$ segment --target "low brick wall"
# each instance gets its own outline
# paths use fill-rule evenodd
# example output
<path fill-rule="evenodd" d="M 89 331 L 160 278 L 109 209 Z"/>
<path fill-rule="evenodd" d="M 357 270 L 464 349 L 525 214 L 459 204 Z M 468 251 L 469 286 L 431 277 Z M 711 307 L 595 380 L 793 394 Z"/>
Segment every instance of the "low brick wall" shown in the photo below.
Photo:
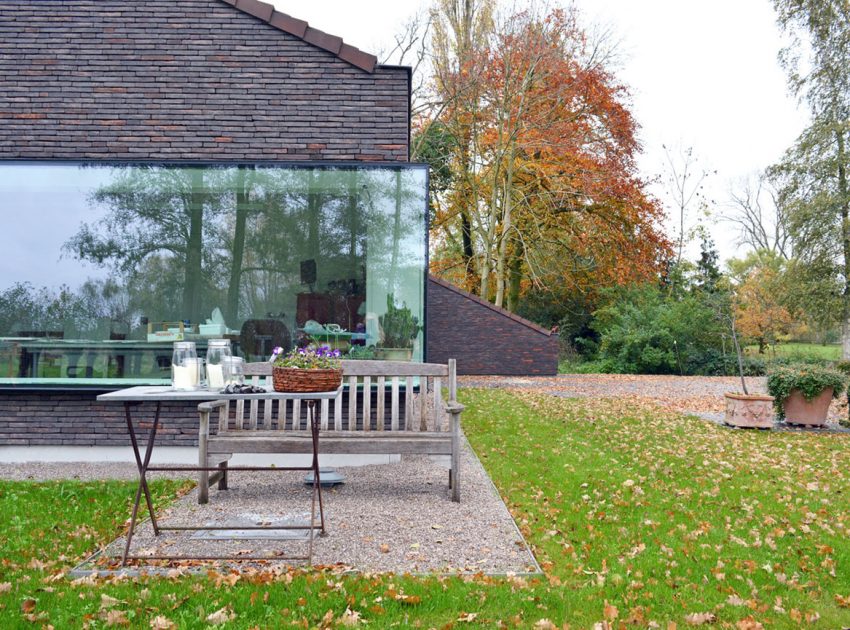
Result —
<path fill-rule="evenodd" d="M 123 404 L 96 402 L 97 392 L 0 391 L 0 446 L 61 446 L 129 446 L 130 442 L 126 427 Z M 197 442 L 197 403 L 171 403 L 163 405 L 160 418 L 162 423 L 158 431 L 157 444 L 167 446 L 195 446 Z M 137 427 L 142 427 L 141 441 L 145 444 L 147 437 L 144 427 L 149 429 L 154 410 L 153 404 L 134 409 L 133 417 Z"/>
<path fill-rule="evenodd" d="M 559 346 L 558 336 L 504 309 L 499 308 L 441 279 L 431 276 L 428 281 L 427 294 L 427 361 L 437 363 L 446 363 L 449 358 L 456 358 L 458 374 L 477 375 L 557 375 Z"/>
<path fill-rule="evenodd" d="M 101 392 L 15 391 L 0 391 L 0 446 L 131 446 L 122 403 L 99 403 L 95 397 Z M 198 420 L 197 402 L 175 402 L 162 405 L 156 446 L 197 447 Z M 146 444 L 155 409 L 154 403 L 133 407 L 132 416 L 142 448 Z M 385 424 L 389 428 L 391 392 L 385 393 Z M 358 395 L 357 425 L 362 428 L 362 395 Z M 373 418 L 377 408 L 377 391 L 372 391 L 371 406 Z M 346 419 L 348 412 L 348 394 L 344 391 L 342 408 Z M 307 409 L 305 404 L 301 409 L 302 421 L 306 427 Z M 218 415 L 214 415 L 210 432 L 216 433 Z M 400 398 L 400 408 L 405 409 L 404 394 Z M 343 429 L 347 428 L 347 420 L 343 420 Z M 273 418 L 277 419 L 277 406 Z"/>

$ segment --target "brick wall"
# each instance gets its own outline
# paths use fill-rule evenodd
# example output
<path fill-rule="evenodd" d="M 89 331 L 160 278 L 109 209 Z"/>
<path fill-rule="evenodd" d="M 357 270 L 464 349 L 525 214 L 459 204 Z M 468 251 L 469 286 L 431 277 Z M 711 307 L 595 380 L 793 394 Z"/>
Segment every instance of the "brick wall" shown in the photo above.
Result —
<path fill-rule="evenodd" d="M 96 401 L 97 392 L 20 392 L 0 390 L 0 446 L 130 446 L 123 403 L 101 403 Z M 197 445 L 198 417 L 196 402 L 162 404 L 156 446 L 176 446 L 193 447 Z M 146 445 L 155 407 L 152 403 L 133 408 L 132 416 L 142 448 Z M 391 424 L 391 392 L 387 391 L 385 395 L 385 426 L 388 431 Z M 363 429 L 363 395 L 359 393 L 357 401 L 356 428 Z M 371 426 L 376 427 L 378 391 L 371 392 Z M 348 392 L 343 392 L 342 408 L 344 416 L 341 427 L 348 431 Z M 307 427 L 307 405 L 302 405 L 301 410 L 302 426 Z M 218 417 L 216 411 L 211 421 L 211 432 L 216 433 Z M 405 409 L 405 397 L 403 392 L 399 399 L 400 409 Z M 277 421 L 279 409 L 276 405 L 272 418 Z"/>
<path fill-rule="evenodd" d="M 22 392 L 0 391 L 0 446 L 36 446 L 47 445 L 102 446 L 130 446 L 122 404 L 97 403 L 94 392 Z M 158 431 L 157 444 L 172 446 L 191 446 L 197 444 L 197 403 L 172 403 L 162 406 L 161 417 L 162 425 Z M 142 410 L 133 412 L 134 421 L 145 420 L 148 430 L 153 416 L 153 405 L 145 405 Z M 143 429 L 140 434 L 141 443 L 146 443 L 148 433 Z"/>
<path fill-rule="evenodd" d="M 553 375 L 557 373 L 558 361 L 558 336 L 526 320 L 493 305 L 436 277 L 430 276 L 427 288 L 427 358 L 429 362 L 444 363 L 450 358 L 456 358 L 458 374 L 499 375 Z"/>
<path fill-rule="evenodd" d="M 377 66 L 371 73 L 320 47 L 315 46 L 221 0 L 0 0 L 0 159 L 253 160 L 373 160 L 404 161 L 408 159 L 409 78 L 407 69 Z M 308 28 L 309 37 L 318 43 L 340 45 L 339 39 Z M 239 0 L 246 10 L 267 7 L 253 0 Z M 342 44 L 353 60 L 364 54 Z"/>

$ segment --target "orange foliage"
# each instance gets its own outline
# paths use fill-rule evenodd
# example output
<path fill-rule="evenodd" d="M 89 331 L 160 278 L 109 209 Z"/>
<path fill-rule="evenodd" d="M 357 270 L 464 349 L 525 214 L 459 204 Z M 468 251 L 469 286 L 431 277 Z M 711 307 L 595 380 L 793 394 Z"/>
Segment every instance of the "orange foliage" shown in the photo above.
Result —
<path fill-rule="evenodd" d="M 481 260 L 495 261 L 489 269 L 495 287 L 511 265 L 521 273 L 520 293 L 533 286 L 561 293 L 576 291 L 593 292 L 600 287 L 645 280 L 655 275 L 671 247 L 660 230 L 661 208 L 646 192 L 636 170 L 635 157 L 640 148 L 636 138 L 637 124 L 627 107 L 629 93 L 603 65 L 594 59 L 573 11 L 553 10 L 541 19 L 525 12 L 513 16 L 494 32 L 489 46 L 470 62 L 482 70 L 477 77 L 478 109 L 458 112 L 452 104 L 443 112 L 442 122 L 451 127 L 459 121 L 478 132 L 471 148 L 475 154 L 477 200 L 469 199 L 469 185 L 449 191 L 433 223 L 437 231 L 450 236 L 458 231 L 457 218 L 462 204 L 476 204 L 472 211 L 478 218 L 477 254 Z M 434 257 L 434 272 L 448 274 L 457 261 L 457 251 L 439 248 Z M 500 256 L 506 260 L 500 269 Z"/>

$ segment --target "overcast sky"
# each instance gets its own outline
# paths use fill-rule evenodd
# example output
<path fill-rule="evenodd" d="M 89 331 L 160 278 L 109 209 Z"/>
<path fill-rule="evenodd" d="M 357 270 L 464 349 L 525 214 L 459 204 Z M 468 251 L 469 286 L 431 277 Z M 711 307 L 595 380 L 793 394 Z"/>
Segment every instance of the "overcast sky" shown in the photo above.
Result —
<path fill-rule="evenodd" d="M 715 0 L 706 3 L 687 0 L 576 0 L 586 22 L 606 25 L 615 33 L 622 62 L 617 74 L 630 88 L 633 96 L 633 112 L 640 125 L 644 153 L 639 162 L 643 176 L 649 180 L 664 174 L 666 157 L 662 146 L 691 148 L 701 167 L 718 173 L 706 179 L 706 194 L 718 207 L 727 202 L 729 186 L 776 161 L 806 125 L 806 114 L 788 94 L 783 72 L 777 62 L 777 54 L 783 43 L 769 0 Z M 426 4 L 417 0 L 316 0 L 310 3 L 274 0 L 279 9 L 333 34 L 362 49 L 374 53 L 388 48 L 407 17 Z M 734 229 L 717 221 L 717 212 L 706 222 L 724 259 L 737 254 Z M 659 183 L 651 190 L 664 201 L 665 187 Z"/>

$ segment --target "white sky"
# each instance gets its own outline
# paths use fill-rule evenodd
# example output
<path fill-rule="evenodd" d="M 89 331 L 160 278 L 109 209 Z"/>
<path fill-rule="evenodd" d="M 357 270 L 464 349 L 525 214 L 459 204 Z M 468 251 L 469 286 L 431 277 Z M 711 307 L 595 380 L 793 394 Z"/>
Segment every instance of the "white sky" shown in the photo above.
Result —
<path fill-rule="evenodd" d="M 643 177 L 653 180 L 664 172 L 666 159 L 663 147 L 691 147 L 701 167 L 718 173 L 705 180 L 707 196 L 717 207 L 727 202 L 730 185 L 778 160 L 806 125 L 807 115 L 787 93 L 784 73 L 778 65 L 777 54 L 783 42 L 769 0 L 714 0 L 708 3 L 689 0 L 575 0 L 587 23 L 606 24 L 615 34 L 622 60 L 617 74 L 633 94 L 633 112 L 642 129 L 639 135 L 645 149 L 639 163 Z M 317 0 L 311 3 L 271 0 L 280 10 L 307 21 L 313 26 L 341 37 L 347 42 L 371 53 L 388 48 L 403 23 L 424 3 L 417 0 Z M 716 214 L 705 221 L 724 259 L 736 255 L 735 230 L 717 220 Z M 650 189 L 664 202 L 665 187 L 659 184 Z"/>

